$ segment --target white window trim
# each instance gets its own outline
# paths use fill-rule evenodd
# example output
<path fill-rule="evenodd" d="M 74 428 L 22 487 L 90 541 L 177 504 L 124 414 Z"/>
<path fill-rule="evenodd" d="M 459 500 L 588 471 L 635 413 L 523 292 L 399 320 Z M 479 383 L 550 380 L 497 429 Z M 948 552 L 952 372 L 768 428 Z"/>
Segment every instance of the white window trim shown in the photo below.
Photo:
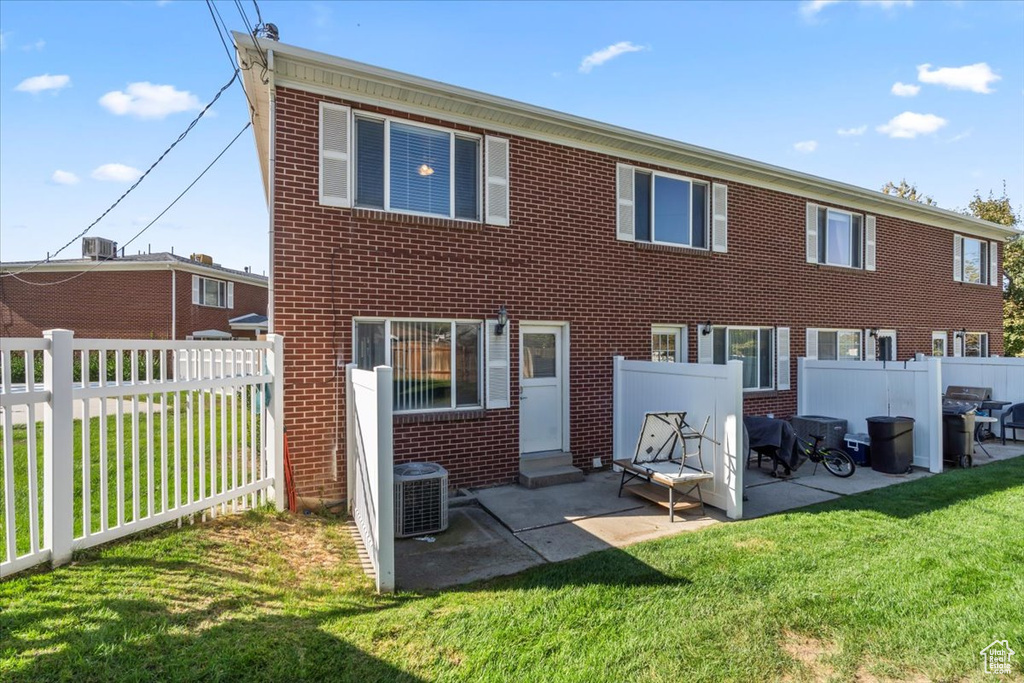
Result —
<path fill-rule="evenodd" d="M 931 354 L 934 357 L 945 357 L 949 356 L 948 339 L 946 332 L 942 331 L 933 331 L 931 336 L 932 344 L 932 349 Z M 934 356 L 934 342 L 940 339 L 943 343 L 943 353 L 939 356 Z"/>
<path fill-rule="evenodd" d="M 859 356 L 858 361 L 864 359 L 866 355 L 864 349 L 864 341 L 865 337 L 864 330 L 852 328 L 806 328 L 810 331 L 812 331 L 816 334 L 822 332 L 832 332 L 837 333 L 836 348 L 837 356 L 837 360 L 847 360 L 838 358 L 839 348 L 838 333 L 854 333 L 858 335 L 858 350 Z M 818 346 L 819 350 L 815 358 L 820 360 L 820 342 Z"/>
<path fill-rule="evenodd" d="M 823 233 L 819 225 L 819 231 L 818 240 L 824 240 L 825 261 L 820 264 L 832 267 L 846 268 L 852 270 L 865 270 L 863 262 L 865 261 L 864 254 L 865 249 L 864 240 L 864 215 L 832 207 L 822 206 L 826 211 L 825 229 Z M 829 213 L 843 214 L 850 217 L 850 245 L 851 265 L 836 263 L 829 261 L 828 236 Z M 855 216 L 861 217 L 861 266 L 856 266 L 852 265 L 853 261 L 854 233 L 853 220 Z"/>
<path fill-rule="evenodd" d="M 389 116 L 354 111 L 350 137 L 352 178 L 352 206 L 358 209 L 430 218 L 438 218 L 474 224 L 482 223 L 484 183 L 485 177 L 483 166 L 483 135 Z M 447 216 L 431 213 L 392 208 L 390 198 L 390 134 L 392 121 L 405 125 L 447 133 L 449 137 L 450 174 L 449 183 L 449 212 Z M 384 208 L 359 205 L 356 201 L 358 182 L 357 122 L 360 119 L 384 122 Z M 456 137 L 477 141 L 477 183 L 478 189 L 476 207 L 477 219 L 455 218 L 455 141 Z"/>
<path fill-rule="evenodd" d="M 711 251 L 711 225 L 712 183 L 692 178 L 686 176 L 639 167 L 633 167 L 634 175 L 634 242 L 697 250 L 698 251 Z M 655 213 L 655 185 L 654 178 L 660 176 L 690 183 L 690 219 L 692 223 L 693 184 L 700 184 L 706 187 L 706 195 L 704 211 L 704 223 L 705 241 L 707 246 L 701 247 L 673 242 L 665 242 L 656 240 Z M 635 174 L 644 173 L 651 175 L 650 196 L 650 206 L 649 211 L 651 239 L 646 240 L 637 239 L 635 217 L 636 205 Z M 692 224 L 691 226 L 691 241 L 692 239 Z"/>
<path fill-rule="evenodd" d="M 959 278 L 954 278 L 956 281 L 971 285 L 990 286 L 994 284 L 990 280 L 992 269 L 992 243 L 982 238 L 963 235 L 959 239 L 960 250 L 959 267 L 960 265 Z M 969 240 L 978 243 L 980 247 L 984 247 L 986 254 L 982 264 L 980 264 L 979 271 L 980 278 L 977 282 L 966 280 L 966 247 Z"/>
<path fill-rule="evenodd" d="M 973 331 L 968 330 L 961 339 L 963 357 L 990 357 L 991 354 L 989 346 L 989 332 Z M 978 335 L 981 337 L 983 354 L 979 356 L 968 356 L 966 338 L 968 335 Z"/>
<path fill-rule="evenodd" d="M 758 331 L 757 340 L 758 347 L 757 360 L 757 375 L 760 379 L 761 351 L 760 347 L 761 339 L 760 331 L 767 330 L 771 332 L 770 337 L 772 346 L 770 363 L 771 371 L 771 381 L 769 386 L 745 387 L 741 390 L 745 393 L 775 391 L 777 386 L 776 349 L 775 327 L 765 326 L 721 325 L 716 325 L 711 329 L 725 329 L 726 361 L 729 362 L 728 353 L 731 330 L 753 330 Z M 712 350 L 712 358 L 714 354 Z"/>
<path fill-rule="evenodd" d="M 196 305 L 207 308 L 220 309 L 228 309 L 228 289 L 229 281 L 197 275 L 196 277 L 199 279 L 199 301 Z M 205 299 L 205 281 L 218 282 L 218 299 L 220 299 L 220 292 L 223 291 L 223 304 L 213 305 L 204 303 Z M 221 290 L 221 284 L 224 288 Z"/>
<path fill-rule="evenodd" d="M 485 367 L 484 351 L 486 328 L 483 320 L 475 319 L 357 317 L 352 319 L 352 362 L 357 362 L 358 353 L 357 324 L 362 323 L 384 323 L 385 353 L 385 365 L 393 368 L 390 339 L 392 323 L 449 323 L 452 329 L 451 370 L 453 376 L 450 407 L 412 410 L 393 410 L 394 414 L 418 414 L 469 411 L 484 409 L 485 395 Z M 457 394 L 454 381 L 454 375 L 456 368 L 456 333 L 455 326 L 461 324 L 474 324 L 479 326 L 478 347 L 478 403 L 470 405 L 457 405 Z"/>
<path fill-rule="evenodd" d="M 653 324 L 651 327 L 651 355 L 653 356 L 655 350 L 653 344 L 653 339 L 655 335 L 665 335 L 674 334 L 676 338 L 676 356 L 673 362 L 680 363 L 686 363 L 688 354 L 687 343 L 688 345 L 687 333 L 688 329 L 686 324 Z"/>

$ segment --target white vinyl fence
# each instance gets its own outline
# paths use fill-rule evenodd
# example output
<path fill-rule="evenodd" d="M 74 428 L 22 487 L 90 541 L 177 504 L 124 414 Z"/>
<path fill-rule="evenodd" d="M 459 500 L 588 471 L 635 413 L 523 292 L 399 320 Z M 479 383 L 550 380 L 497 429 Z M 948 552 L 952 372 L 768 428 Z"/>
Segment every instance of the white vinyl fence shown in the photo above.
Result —
<path fill-rule="evenodd" d="M 1024 358 L 1004 357 L 971 358 L 963 357 L 945 357 L 941 359 L 942 373 L 942 392 L 950 385 L 960 386 L 991 387 L 993 400 L 1008 401 L 1014 404 L 1024 402 Z M 1000 433 L 998 424 L 993 424 L 992 429 L 993 433 Z"/>
<path fill-rule="evenodd" d="M 711 417 L 707 435 L 719 444 L 704 443 L 703 457 L 705 469 L 714 472 L 714 479 L 700 486 L 706 503 L 726 511 L 727 516 L 734 519 L 742 518 L 743 465 L 742 438 L 743 393 L 741 361 L 731 361 L 724 365 L 635 361 L 614 357 L 613 437 L 614 459 L 633 458 L 646 412 L 685 411 L 687 422 L 699 430 L 707 417 Z"/>
<path fill-rule="evenodd" d="M 267 341 L 227 342 L 75 339 L 69 330 L 50 330 L 40 339 L 0 338 L 0 410 L 2 422 L 0 473 L 2 479 L 0 577 L 48 561 L 55 566 L 68 562 L 74 550 L 94 546 L 197 513 L 222 513 L 271 501 L 283 508 L 282 337 L 271 334 Z"/>
<path fill-rule="evenodd" d="M 942 368 L 938 358 L 929 358 L 924 361 L 891 362 L 873 361 L 825 361 L 800 358 L 798 364 L 798 414 L 828 416 L 847 420 L 849 433 L 868 432 L 866 418 L 877 416 L 901 416 L 914 418 L 914 465 L 938 472 L 942 472 Z"/>
<path fill-rule="evenodd" d="M 354 520 L 365 548 L 373 566 L 378 591 L 390 592 L 395 590 L 393 448 L 393 394 L 392 371 L 391 367 L 379 366 L 372 371 L 358 370 L 354 363 L 346 367 L 347 480 L 349 512 Z"/>

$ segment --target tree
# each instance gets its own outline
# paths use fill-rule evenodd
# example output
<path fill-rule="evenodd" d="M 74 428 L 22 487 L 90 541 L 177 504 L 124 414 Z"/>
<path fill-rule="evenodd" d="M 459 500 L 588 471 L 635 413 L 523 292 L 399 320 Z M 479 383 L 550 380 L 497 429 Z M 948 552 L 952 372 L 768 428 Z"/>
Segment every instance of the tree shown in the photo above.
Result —
<path fill-rule="evenodd" d="M 886 194 L 928 205 L 935 205 L 936 203 L 931 196 L 920 194 L 914 184 L 909 184 L 905 178 L 900 181 L 898 186 L 891 181 L 886 183 L 880 190 Z"/>
<path fill-rule="evenodd" d="M 1024 235 L 1019 234 L 1003 245 L 1003 272 L 1006 278 L 1006 286 L 1004 290 L 1004 353 L 1008 356 L 1024 356 Z M 1017 227 L 1021 221 L 1020 213 L 1015 212 L 1007 195 L 1004 182 L 1002 195 L 997 198 L 991 190 L 986 200 L 976 190 L 967 210 L 962 213 L 1008 227 Z"/>

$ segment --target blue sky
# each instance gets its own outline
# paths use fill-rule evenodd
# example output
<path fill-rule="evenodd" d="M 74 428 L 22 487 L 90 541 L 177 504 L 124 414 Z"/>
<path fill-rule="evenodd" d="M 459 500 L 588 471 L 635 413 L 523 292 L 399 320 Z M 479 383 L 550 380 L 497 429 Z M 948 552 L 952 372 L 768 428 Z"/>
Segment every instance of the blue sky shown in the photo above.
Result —
<path fill-rule="evenodd" d="M 871 188 L 905 177 L 947 209 L 965 207 L 975 190 L 1001 192 L 1004 179 L 1015 207 L 1024 201 L 1024 3 L 1016 2 L 818 2 L 638 3 L 411 3 L 259 2 L 263 20 L 278 24 L 283 42 L 447 82 Z M 100 215 L 163 151 L 232 74 L 205 2 L 16 2 L 0 1 L 0 260 L 34 260 L 58 249 Z M 246 133 L 186 197 L 127 249 L 209 253 L 226 266 L 267 269 L 267 215 L 251 133 Z M 234 85 L 190 134 L 127 199 L 89 233 L 125 242 L 181 192 L 248 120 L 240 85 Z M 230 28 L 241 31 L 243 22 L 232 1 L 215 2 Z M 79 256 L 77 242 L 59 256 Z M 254 21 L 253 2 L 241 4 Z"/>

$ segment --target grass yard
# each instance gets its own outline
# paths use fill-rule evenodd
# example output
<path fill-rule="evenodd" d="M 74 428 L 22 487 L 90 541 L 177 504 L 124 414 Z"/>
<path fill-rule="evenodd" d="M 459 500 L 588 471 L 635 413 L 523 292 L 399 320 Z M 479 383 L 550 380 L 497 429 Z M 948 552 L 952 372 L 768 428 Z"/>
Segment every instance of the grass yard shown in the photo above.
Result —
<path fill-rule="evenodd" d="M 535 569 L 517 576 L 431 595 L 376 596 L 358 568 L 354 546 L 342 521 L 253 513 L 161 533 L 81 554 L 71 567 L 12 578 L 0 584 L 0 679 L 7 681 L 417 681 L 421 680 L 556 681 L 1001 680 L 983 673 L 979 651 L 998 637 L 1018 651 L 1011 680 L 1024 680 L 1024 457 L 894 486 L 763 519 L 729 524 Z"/>

